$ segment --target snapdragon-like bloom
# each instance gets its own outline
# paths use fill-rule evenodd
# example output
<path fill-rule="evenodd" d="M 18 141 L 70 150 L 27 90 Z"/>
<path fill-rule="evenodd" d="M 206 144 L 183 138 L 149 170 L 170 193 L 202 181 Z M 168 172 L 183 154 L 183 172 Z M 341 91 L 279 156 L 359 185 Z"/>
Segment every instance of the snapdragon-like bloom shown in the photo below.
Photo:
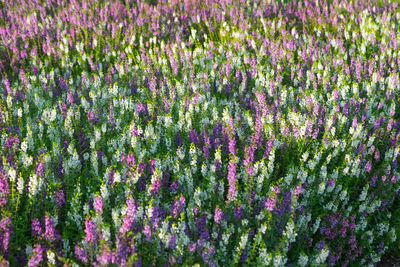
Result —
<path fill-rule="evenodd" d="M 124 234 L 131 230 L 132 225 L 136 219 L 136 207 L 135 200 L 132 198 L 128 198 L 126 202 L 127 205 L 126 210 L 126 215 L 123 219 L 122 224 L 119 231 L 120 231 L 121 234 Z"/>
<path fill-rule="evenodd" d="M 39 220 L 35 218 L 35 219 L 32 220 L 32 231 L 35 236 L 40 236 L 42 234 L 42 230 Z"/>
<path fill-rule="evenodd" d="M 10 192 L 9 184 L 7 178 L 7 177 L 4 173 L 0 171 L 0 207 L 2 207 L 6 205 L 7 203 L 8 196 Z"/>
<path fill-rule="evenodd" d="M 229 137 L 229 152 L 234 156 L 236 155 L 236 151 L 235 147 L 236 143 L 235 138 L 231 137 Z"/>
<path fill-rule="evenodd" d="M 43 260 L 43 254 L 45 251 L 45 250 L 44 246 L 40 244 L 36 244 L 35 248 L 33 250 L 33 254 L 31 258 L 29 259 L 28 264 L 29 267 L 34 267 L 39 265 Z"/>
<path fill-rule="evenodd" d="M 94 207 L 97 213 L 102 214 L 103 212 L 103 198 L 100 196 L 96 196 L 95 199 L 94 203 Z"/>
<path fill-rule="evenodd" d="M 231 201 L 235 198 L 236 192 L 236 162 L 233 160 L 231 160 L 228 167 L 228 181 L 229 185 L 228 194 L 228 200 Z"/>
<path fill-rule="evenodd" d="M 0 253 L 6 256 L 10 255 L 9 254 L 9 244 L 10 238 L 12 234 L 12 227 L 13 227 L 11 218 L 4 216 L 5 217 L 0 220 Z"/>
<path fill-rule="evenodd" d="M 177 218 L 178 216 L 183 210 L 186 200 L 182 195 L 177 201 L 175 201 L 172 207 L 172 214 L 173 218 Z"/>
<path fill-rule="evenodd" d="M 154 183 L 152 185 L 151 193 L 153 197 L 157 195 L 159 190 L 161 187 L 161 181 L 160 177 L 157 177 L 154 181 Z"/>
<path fill-rule="evenodd" d="M 173 234 L 169 237 L 169 242 L 168 244 L 171 249 L 175 249 L 176 243 L 176 236 L 177 235 Z"/>
<path fill-rule="evenodd" d="M 151 227 L 149 225 L 145 225 L 144 228 L 143 232 L 146 238 L 146 241 L 151 242 L 151 233 L 152 235 Z"/>
<path fill-rule="evenodd" d="M 45 216 L 45 233 L 44 235 L 46 240 L 53 241 L 57 239 L 58 239 L 58 234 L 55 228 L 54 221 L 53 217 Z"/>
<path fill-rule="evenodd" d="M 85 263 L 88 263 L 88 257 L 86 252 L 85 249 L 77 246 L 75 246 L 75 256 L 80 260 Z"/>
<path fill-rule="evenodd" d="M 372 166 L 372 164 L 369 160 L 366 165 L 366 172 L 369 173 L 371 172 Z"/>
<path fill-rule="evenodd" d="M 223 214 L 222 210 L 218 207 L 215 208 L 214 217 L 214 221 L 218 224 L 220 223 L 223 218 Z"/>
<path fill-rule="evenodd" d="M 38 167 L 37 165 L 37 170 L 36 175 L 38 176 L 42 176 L 44 172 L 44 166 L 43 162 L 39 162 Z"/>
<path fill-rule="evenodd" d="M 268 197 L 266 203 L 265 201 L 265 205 L 268 211 L 272 211 L 274 208 L 276 204 L 276 199 L 273 197 Z"/>
<path fill-rule="evenodd" d="M 294 193 L 296 196 L 300 195 L 302 191 L 302 185 L 298 185 L 295 190 Z"/>
<path fill-rule="evenodd" d="M 61 189 L 57 191 L 56 190 L 55 196 L 57 205 L 60 207 L 64 205 L 65 201 L 65 197 L 64 193 L 62 189 Z"/>
<path fill-rule="evenodd" d="M 95 241 L 95 226 L 94 222 L 89 219 L 86 219 L 85 222 L 85 233 L 86 235 L 85 240 L 90 244 Z"/>

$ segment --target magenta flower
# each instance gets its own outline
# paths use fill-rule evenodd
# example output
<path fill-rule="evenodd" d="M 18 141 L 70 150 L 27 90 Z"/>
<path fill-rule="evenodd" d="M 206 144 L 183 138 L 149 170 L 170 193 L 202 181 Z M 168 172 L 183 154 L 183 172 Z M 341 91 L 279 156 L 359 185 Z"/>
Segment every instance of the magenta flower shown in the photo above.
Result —
<path fill-rule="evenodd" d="M 45 252 L 45 248 L 40 244 L 36 244 L 34 249 L 33 250 L 33 254 L 29 261 L 28 262 L 28 267 L 35 267 L 39 265 L 43 260 L 43 253 Z"/>
<path fill-rule="evenodd" d="M 236 164 L 234 159 L 230 161 L 228 168 L 228 181 L 229 185 L 228 194 L 228 200 L 231 201 L 235 198 L 236 192 Z"/>
<path fill-rule="evenodd" d="M 42 230 L 39 220 L 35 218 L 35 219 L 32 220 L 32 231 L 35 236 L 40 236 L 42 234 Z"/>
<path fill-rule="evenodd" d="M 95 209 L 98 214 L 102 214 L 103 212 L 103 198 L 100 196 L 96 196 L 95 198 L 94 205 Z"/>
<path fill-rule="evenodd" d="M 301 194 L 302 190 L 302 185 L 298 185 L 300 186 L 297 186 L 294 192 L 295 195 L 297 196 Z"/>
<path fill-rule="evenodd" d="M 58 238 L 58 234 L 55 228 L 54 224 L 54 220 L 52 217 L 46 216 L 45 217 L 45 235 L 44 235 L 46 240 L 53 241 L 57 239 Z"/>
<path fill-rule="evenodd" d="M 83 248 L 76 246 L 75 247 L 75 256 L 80 260 L 85 263 L 88 263 L 88 259 L 87 254 L 84 248 Z"/>
<path fill-rule="evenodd" d="M 85 238 L 86 242 L 90 244 L 91 243 L 95 241 L 95 226 L 94 222 L 89 219 L 86 219 L 85 222 L 85 230 L 86 236 Z"/>
<path fill-rule="evenodd" d="M 217 207 L 215 208 L 214 221 L 218 224 L 219 224 L 223 218 L 223 213 L 219 207 Z"/>
<path fill-rule="evenodd" d="M 268 211 L 272 211 L 274 208 L 276 204 L 276 199 L 274 198 L 268 197 L 266 203 L 265 201 L 265 205 Z"/>
<path fill-rule="evenodd" d="M 366 169 L 367 173 L 371 173 L 370 172 L 372 168 L 372 164 L 369 160 L 366 165 Z"/>

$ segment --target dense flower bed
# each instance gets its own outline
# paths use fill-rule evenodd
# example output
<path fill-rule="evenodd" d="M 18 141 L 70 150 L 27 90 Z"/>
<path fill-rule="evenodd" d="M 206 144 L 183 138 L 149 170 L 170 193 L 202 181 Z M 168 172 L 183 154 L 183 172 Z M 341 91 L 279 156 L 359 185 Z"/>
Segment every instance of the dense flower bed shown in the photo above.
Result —
<path fill-rule="evenodd" d="M 400 176 L 398 167 L 400 144 L 400 82 L 400 6 L 395 0 L 290 1 L 246 0 L 105 1 L 15 0 L 0 2 L 0 212 L 0 264 L 37 266 L 54 265 L 194 265 L 227 266 L 236 265 L 265 266 L 374 265 L 387 250 L 400 246 L 395 236 L 400 234 Z"/>

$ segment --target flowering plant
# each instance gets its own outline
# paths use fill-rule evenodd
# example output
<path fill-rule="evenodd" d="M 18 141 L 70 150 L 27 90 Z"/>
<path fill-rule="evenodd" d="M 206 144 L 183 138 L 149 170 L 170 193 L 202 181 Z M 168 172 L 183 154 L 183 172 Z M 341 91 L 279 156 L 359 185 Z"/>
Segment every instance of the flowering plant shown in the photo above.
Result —
<path fill-rule="evenodd" d="M 0 3 L 0 241 L 0 265 L 57 266 L 95 265 L 207 265 L 292 266 L 349 265 L 374 266 L 388 249 L 399 248 L 400 220 L 400 187 L 399 178 L 400 132 L 399 33 L 400 7 L 396 1 L 336 1 L 282 0 L 130 1 L 55 1 L 14 0 Z"/>

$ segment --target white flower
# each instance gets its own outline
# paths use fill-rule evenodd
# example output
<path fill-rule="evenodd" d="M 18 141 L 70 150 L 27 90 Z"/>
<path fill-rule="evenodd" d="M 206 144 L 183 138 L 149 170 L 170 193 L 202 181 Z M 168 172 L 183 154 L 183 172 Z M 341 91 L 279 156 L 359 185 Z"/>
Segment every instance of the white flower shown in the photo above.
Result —
<path fill-rule="evenodd" d="M 120 183 L 121 179 L 121 176 L 119 172 L 117 170 L 114 175 L 114 182 L 116 183 Z"/>
<path fill-rule="evenodd" d="M 397 238 L 395 228 L 392 228 L 390 232 L 390 237 L 392 242 L 395 242 Z"/>
<path fill-rule="evenodd" d="M 34 174 L 30 176 L 29 183 L 29 194 L 32 199 L 38 192 L 40 183 L 40 177 L 38 181 L 36 174 Z"/>
<path fill-rule="evenodd" d="M 340 195 L 340 200 L 342 201 L 346 198 L 347 192 L 347 190 L 343 190 Z"/>
<path fill-rule="evenodd" d="M 360 195 L 360 201 L 364 201 L 366 198 L 368 192 L 369 184 L 367 184 L 364 188 L 364 189 Z"/>
<path fill-rule="evenodd" d="M 178 148 L 176 153 L 177 153 L 178 158 L 182 161 L 185 157 L 185 152 L 183 146 L 179 148 Z"/>
<path fill-rule="evenodd" d="M 313 229 L 312 230 L 314 234 L 318 229 L 320 224 L 321 219 L 319 218 L 317 218 L 313 226 Z"/>
<path fill-rule="evenodd" d="M 48 260 L 51 265 L 55 265 L 56 264 L 55 259 L 55 253 L 50 250 L 48 250 L 47 253 L 47 258 Z"/>
<path fill-rule="evenodd" d="M 274 266 L 284 266 L 287 260 L 287 259 L 283 257 L 284 256 L 277 254 L 279 255 L 275 255 L 274 258 L 273 263 L 274 261 Z"/>
<path fill-rule="evenodd" d="M 325 183 L 323 182 L 321 182 L 318 189 L 318 194 L 322 194 L 324 192 L 325 188 Z"/>
<path fill-rule="evenodd" d="M 248 234 L 246 233 L 242 235 L 241 238 L 239 245 L 239 246 L 241 249 L 245 248 L 246 245 L 248 240 Z"/>
<path fill-rule="evenodd" d="M 22 116 L 22 109 L 20 108 L 18 108 L 17 112 L 18 118 L 21 118 Z"/>
<path fill-rule="evenodd" d="M 308 261 L 308 256 L 304 254 L 303 254 L 301 255 L 300 256 L 298 262 L 299 266 L 303 267 L 307 265 Z"/>
<path fill-rule="evenodd" d="M 20 195 L 21 193 L 22 195 L 24 188 L 24 179 L 21 177 L 19 177 L 17 184 L 17 189 Z"/>
<path fill-rule="evenodd" d="M 289 240 L 289 242 L 294 242 L 296 238 L 297 234 L 294 230 L 294 224 L 292 220 L 290 220 L 286 226 L 286 231 L 285 229 L 284 236 L 286 236 Z"/>
<path fill-rule="evenodd" d="M 16 170 L 14 168 L 10 168 L 8 172 L 9 177 L 11 182 L 15 182 L 16 174 Z"/>
<path fill-rule="evenodd" d="M 293 178 L 293 175 L 291 174 L 289 174 L 285 176 L 285 182 L 289 185 L 291 182 Z"/>
<path fill-rule="evenodd" d="M 27 142 L 24 140 L 21 144 L 21 148 L 23 152 L 26 152 L 27 150 Z"/>
<path fill-rule="evenodd" d="M 107 242 L 110 241 L 111 236 L 110 229 L 109 227 L 104 227 L 102 230 L 104 240 Z"/>
<path fill-rule="evenodd" d="M 325 262 L 327 257 L 328 257 L 329 253 L 329 250 L 326 248 L 324 248 L 324 250 L 323 248 L 317 257 L 316 260 L 316 264 L 319 265 L 320 265 Z"/>
<path fill-rule="evenodd" d="M 108 198 L 109 194 L 106 184 L 103 184 L 100 189 L 100 192 L 103 199 L 106 200 Z"/>
<path fill-rule="evenodd" d="M 207 174 L 207 165 L 203 163 L 201 167 L 201 172 L 204 178 Z"/>
<path fill-rule="evenodd" d="M 30 257 L 32 255 L 33 251 L 33 250 L 32 246 L 28 245 L 25 250 L 26 254 Z"/>

